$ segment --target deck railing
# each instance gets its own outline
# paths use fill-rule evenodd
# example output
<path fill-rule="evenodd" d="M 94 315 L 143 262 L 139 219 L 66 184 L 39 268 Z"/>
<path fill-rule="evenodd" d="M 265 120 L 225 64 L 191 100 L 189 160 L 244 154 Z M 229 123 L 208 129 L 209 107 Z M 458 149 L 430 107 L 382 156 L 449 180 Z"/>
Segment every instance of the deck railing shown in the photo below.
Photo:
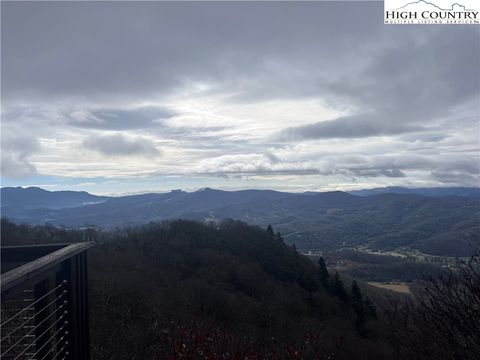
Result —
<path fill-rule="evenodd" d="M 0 358 L 7 360 L 52 360 L 56 359 L 89 360 L 89 341 L 86 250 L 94 243 L 76 243 L 74 244 L 62 244 L 7 246 L 1 248 L 1 259 L 2 273 L 0 282 L 1 286 L 1 347 Z"/>

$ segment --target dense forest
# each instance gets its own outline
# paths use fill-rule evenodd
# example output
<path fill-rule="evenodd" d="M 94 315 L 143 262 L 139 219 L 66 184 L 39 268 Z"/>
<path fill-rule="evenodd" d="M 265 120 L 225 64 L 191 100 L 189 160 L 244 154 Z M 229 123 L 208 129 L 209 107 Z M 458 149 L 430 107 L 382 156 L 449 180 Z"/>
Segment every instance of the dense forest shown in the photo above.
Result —
<path fill-rule="evenodd" d="M 90 301 L 92 359 L 306 359 L 478 359 L 480 339 L 480 275 L 478 257 L 457 265 L 457 269 L 425 277 L 425 289 L 412 297 L 377 296 L 374 303 L 368 298 L 369 290 L 328 270 L 322 257 L 317 263 L 310 261 L 284 242 L 281 235 L 269 226 L 266 230 L 229 219 L 215 226 L 182 220 L 152 224 L 108 232 L 100 232 L 92 229 L 70 230 L 49 226 L 16 225 L 2 218 L 2 243 L 93 241 L 98 243 L 89 253 Z"/>

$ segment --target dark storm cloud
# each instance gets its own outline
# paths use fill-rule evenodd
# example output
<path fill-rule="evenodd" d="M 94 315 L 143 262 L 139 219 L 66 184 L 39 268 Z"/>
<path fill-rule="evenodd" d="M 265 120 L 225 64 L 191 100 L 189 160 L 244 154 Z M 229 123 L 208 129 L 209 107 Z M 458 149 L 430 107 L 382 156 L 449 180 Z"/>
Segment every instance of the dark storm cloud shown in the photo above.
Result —
<path fill-rule="evenodd" d="M 68 124 L 74 126 L 88 128 L 110 130 L 143 129 L 161 125 L 162 120 L 174 116 L 174 112 L 165 108 L 151 107 L 142 107 L 140 108 L 124 110 L 114 109 L 99 109 L 91 111 L 76 112 L 67 114 Z"/>
<path fill-rule="evenodd" d="M 83 142 L 83 146 L 86 148 L 97 151 L 108 156 L 138 156 L 153 157 L 159 155 L 160 151 L 156 147 L 154 143 L 150 140 L 142 137 L 129 138 L 119 134 L 112 135 L 95 135 L 90 137 Z"/>

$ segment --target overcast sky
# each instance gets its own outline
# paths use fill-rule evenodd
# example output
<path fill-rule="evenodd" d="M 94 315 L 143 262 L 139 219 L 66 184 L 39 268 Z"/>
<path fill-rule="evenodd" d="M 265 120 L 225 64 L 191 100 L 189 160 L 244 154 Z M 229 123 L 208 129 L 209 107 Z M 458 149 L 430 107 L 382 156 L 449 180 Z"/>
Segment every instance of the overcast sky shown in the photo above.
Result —
<path fill-rule="evenodd" d="M 168 190 L 174 188 L 194 189 L 206 186 L 225 189 L 268 188 L 292 191 L 346 189 L 399 185 L 412 187 L 437 186 L 478 186 L 480 165 L 479 90 L 480 35 L 478 26 L 383 25 L 383 2 L 243 2 L 168 3 L 164 2 L 2 2 L 1 48 L 2 76 L 1 172 L 2 186 L 33 185 L 52 190 L 69 189 L 112 194 Z"/>

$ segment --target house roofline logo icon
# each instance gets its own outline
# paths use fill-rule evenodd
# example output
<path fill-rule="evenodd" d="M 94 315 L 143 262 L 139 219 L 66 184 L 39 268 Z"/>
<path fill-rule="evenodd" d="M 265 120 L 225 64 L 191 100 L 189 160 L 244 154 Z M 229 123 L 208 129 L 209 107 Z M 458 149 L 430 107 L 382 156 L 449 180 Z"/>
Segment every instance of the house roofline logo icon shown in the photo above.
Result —
<path fill-rule="evenodd" d="M 454 7 L 457 6 L 463 8 L 463 11 L 475 11 L 475 9 L 467 9 L 466 6 L 458 3 L 455 3 L 451 4 L 451 8 L 449 9 L 442 8 L 435 4 L 434 3 L 423 0 L 419 0 L 417 1 L 409 2 L 406 4 L 394 10 L 400 10 L 405 8 L 411 5 L 420 4 L 422 3 L 433 6 L 439 10 L 446 11 L 454 11 Z"/>
<path fill-rule="evenodd" d="M 480 3 L 476 0 L 462 0 L 461 3 L 447 0 L 418 0 L 414 1 L 396 0 L 384 0 L 384 20 L 385 24 L 473 24 L 471 25 L 480 24 Z"/>

